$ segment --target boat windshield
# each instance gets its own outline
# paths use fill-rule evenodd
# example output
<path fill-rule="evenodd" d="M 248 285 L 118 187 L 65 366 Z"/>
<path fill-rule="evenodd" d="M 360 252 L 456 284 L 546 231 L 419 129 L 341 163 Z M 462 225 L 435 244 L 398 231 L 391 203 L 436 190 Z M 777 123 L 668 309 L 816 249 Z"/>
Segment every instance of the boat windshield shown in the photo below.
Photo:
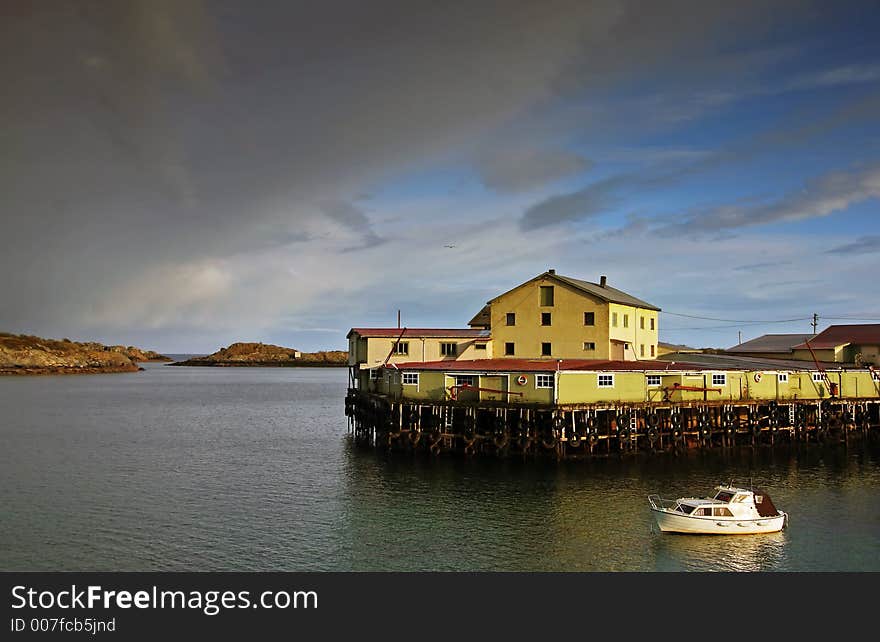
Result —
<path fill-rule="evenodd" d="M 720 491 L 716 494 L 715 499 L 726 503 L 730 502 L 735 494 L 727 491 Z"/>
<path fill-rule="evenodd" d="M 686 514 L 691 514 L 695 507 L 684 504 L 678 503 L 674 509 L 676 512 L 680 512 Z"/>

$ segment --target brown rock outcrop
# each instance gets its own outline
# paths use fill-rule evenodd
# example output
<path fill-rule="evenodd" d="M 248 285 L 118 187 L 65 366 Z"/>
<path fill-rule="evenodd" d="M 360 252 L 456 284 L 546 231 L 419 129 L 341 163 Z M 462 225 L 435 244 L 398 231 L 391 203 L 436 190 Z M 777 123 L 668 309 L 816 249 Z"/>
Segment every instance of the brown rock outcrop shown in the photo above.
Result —
<path fill-rule="evenodd" d="M 247 342 L 236 342 L 208 356 L 195 358 L 174 364 L 189 366 L 344 366 L 347 362 L 347 352 L 341 351 L 323 351 L 312 353 L 303 353 L 295 349 L 270 344 Z"/>
<path fill-rule="evenodd" d="M 116 346 L 108 346 L 93 342 L 74 342 L 67 339 L 57 340 L 43 338 L 30 335 L 16 335 L 0 332 L 0 374 L 34 374 L 124 372 L 138 371 L 137 361 L 160 360 L 171 360 L 162 355 L 132 347 Z"/>

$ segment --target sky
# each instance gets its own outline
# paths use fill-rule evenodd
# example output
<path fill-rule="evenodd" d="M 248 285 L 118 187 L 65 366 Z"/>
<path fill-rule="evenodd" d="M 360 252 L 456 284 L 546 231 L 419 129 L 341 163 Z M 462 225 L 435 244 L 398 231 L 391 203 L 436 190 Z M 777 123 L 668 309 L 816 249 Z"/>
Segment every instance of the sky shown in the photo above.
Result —
<path fill-rule="evenodd" d="M 159 0 L 38 2 L 9 0 L 0 7 L 0 269 L 0 331 L 135 345 L 170 353 L 208 353 L 235 341 L 263 341 L 305 350 L 346 349 L 349 327 L 396 327 L 398 310 L 408 327 L 462 327 L 491 298 L 551 268 L 566 276 L 608 283 L 661 308 L 660 341 L 724 348 L 768 332 L 808 332 L 815 312 L 820 325 L 880 320 L 880 38 L 880 7 L 871 2 L 627 2 L 544 1 L 255 3 Z"/>

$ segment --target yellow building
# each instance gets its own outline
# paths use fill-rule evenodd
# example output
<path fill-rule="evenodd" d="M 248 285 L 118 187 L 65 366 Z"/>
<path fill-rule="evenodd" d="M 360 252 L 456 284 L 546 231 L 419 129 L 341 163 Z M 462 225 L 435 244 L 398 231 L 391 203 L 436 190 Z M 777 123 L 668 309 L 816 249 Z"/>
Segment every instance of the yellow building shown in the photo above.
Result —
<path fill-rule="evenodd" d="M 858 365 L 871 364 L 880 365 L 880 324 L 852 324 L 850 325 L 831 325 L 822 332 L 809 340 L 809 344 L 805 342 L 794 346 L 792 350 L 793 358 L 801 360 L 812 360 L 814 355 L 817 360 L 840 363 L 853 363 Z"/>
<path fill-rule="evenodd" d="M 470 322 L 471 327 L 490 330 L 495 357 L 503 358 L 604 359 L 634 361 L 656 359 L 657 353 L 660 309 L 608 285 L 603 275 L 598 284 L 556 274 L 555 270 L 550 270 L 492 299 Z"/>
<path fill-rule="evenodd" d="M 831 325 L 818 335 L 813 336 L 802 334 L 768 334 L 727 349 L 725 353 L 743 356 L 780 359 L 792 359 L 800 361 L 815 361 L 833 363 L 846 363 L 858 365 L 880 364 L 880 324 L 851 324 L 847 325 Z"/>
<path fill-rule="evenodd" d="M 434 362 L 402 364 L 398 367 L 384 368 L 373 389 L 394 399 L 428 402 L 494 402 L 548 406 L 692 403 L 725 404 L 754 401 L 813 401 L 836 397 L 840 399 L 877 399 L 880 395 L 880 371 L 849 368 L 820 371 L 812 369 L 775 368 L 761 369 L 730 368 L 693 363 L 668 363 L 653 361 L 638 365 L 614 361 L 523 359 L 496 358 L 449 363 Z"/>
<path fill-rule="evenodd" d="M 461 360 L 487 359 L 492 357 L 492 347 L 488 331 L 475 329 L 376 328 L 352 328 L 347 335 L 349 342 L 349 366 L 355 368 L 361 389 L 371 389 L 370 381 L 375 382 L 380 376 L 379 367 L 385 364 L 390 365 L 415 361 L 439 361 L 443 362 Z"/>

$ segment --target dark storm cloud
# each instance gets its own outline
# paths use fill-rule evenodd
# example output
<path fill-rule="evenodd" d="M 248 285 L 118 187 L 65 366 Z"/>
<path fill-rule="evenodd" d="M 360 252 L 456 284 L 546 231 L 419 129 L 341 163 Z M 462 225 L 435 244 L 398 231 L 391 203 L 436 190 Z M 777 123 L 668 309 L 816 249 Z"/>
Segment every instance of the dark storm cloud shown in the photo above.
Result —
<path fill-rule="evenodd" d="M 521 227 L 525 230 L 593 217 L 623 199 L 623 195 L 664 189 L 723 166 L 744 161 L 770 149 L 795 148 L 836 128 L 860 122 L 880 120 L 880 94 L 869 94 L 839 106 L 828 115 L 805 124 L 797 123 L 749 138 L 726 149 L 698 155 L 698 160 L 688 161 L 687 155 L 650 166 L 641 171 L 619 174 L 590 185 L 575 192 L 550 196 L 527 209 L 520 220 Z M 736 228 L 758 223 L 810 218 L 827 214 L 826 207 L 833 211 L 876 195 L 878 175 L 876 167 L 852 173 L 836 172 L 808 182 L 803 197 L 793 193 L 780 202 L 763 207 L 749 207 L 738 205 L 721 206 L 709 212 L 702 212 L 693 219 L 679 226 L 661 226 L 662 230 L 677 233 L 687 227 L 696 232 Z M 810 199 L 819 197 L 817 202 L 809 203 Z"/>
<path fill-rule="evenodd" d="M 333 200 L 322 202 L 319 206 L 320 210 L 329 218 L 360 235 L 363 241 L 363 247 L 372 247 L 380 244 L 385 241 L 375 233 L 369 219 L 363 211 L 346 201 Z"/>
<path fill-rule="evenodd" d="M 517 148 L 501 147 L 479 159 L 476 167 L 482 178 L 483 183 L 489 188 L 501 192 L 514 192 L 537 187 L 549 182 L 584 172 L 592 167 L 592 162 L 575 153 L 565 150 Z"/>
<path fill-rule="evenodd" d="M 853 255 L 868 254 L 880 252 L 880 235 L 864 236 L 850 243 L 844 244 L 828 250 L 826 254 Z"/>
<path fill-rule="evenodd" d="M 697 210 L 689 214 L 675 217 L 676 222 L 662 223 L 656 228 L 656 233 L 666 237 L 714 234 L 726 230 L 734 230 L 745 227 L 783 222 L 792 222 L 827 216 L 835 212 L 844 210 L 851 205 L 871 199 L 880 198 L 880 163 L 857 170 L 832 172 L 808 180 L 802 189 L 793 191 L 774 201 L 750 205 L 732 204 Z"/>
<path fill-rule="evenodd" d="M 608 211 L 618 200 L 615 195 L 618 187 L 623 179 L 619 178 L 613 178 L 592 184 L 581 190 L 548 198 L 528 208 L 521 219 L 520 224 L 523 230 L 530 230 L 571 220 L 588 218 L 600 215 Z"/>
<path fill-rule="evenodd" d="M 0 327 L 65 335 L 67 328 L 148 328 L 151 333 L 198 324 L 237 323 L 246 312 L 271 321 L 284 316 L 275 306 L 296 304 L 321 295 L 311 276 L 319 266 L 327 287 L 383 281 L 382 275 L 350 269 L 345 250 L 378 245 L 387 235 L 350 203 L 355 195 L 409 167 L 430 162 L 550 102 L 650 76 L 664 64 L 720 58 L 707 55 L 793 15 L 779 3 L 740 3 L 728 7 L 699 2 L 662 3 L 557 1 L 442 3 L 390 2 L 259 3 L 138 0 L 121 3 L 73 0 L 63 3 L 6 2 L 0 9 L 0 70 L 4 84 L 0 112 L 0 199 L 0 267 L 8 277 L 0 281 Z M 589 169 L 587 161 L 572 153 L 543 164 L 541 155 L 487 164 L 483 177 L 491 187 L 514 190 Z M 613 195 L 596 188 L 537 206 L 523 224 L 527 227 L 565 219 L 570 211 L 598 213 Z M 715 73 L 710 63 L 686 66 L 682 75 Z M 295 254 L 282 254 L 285 244 L 297 244 Z M 556 149 L 547 141 L 535 150 Z"/>

